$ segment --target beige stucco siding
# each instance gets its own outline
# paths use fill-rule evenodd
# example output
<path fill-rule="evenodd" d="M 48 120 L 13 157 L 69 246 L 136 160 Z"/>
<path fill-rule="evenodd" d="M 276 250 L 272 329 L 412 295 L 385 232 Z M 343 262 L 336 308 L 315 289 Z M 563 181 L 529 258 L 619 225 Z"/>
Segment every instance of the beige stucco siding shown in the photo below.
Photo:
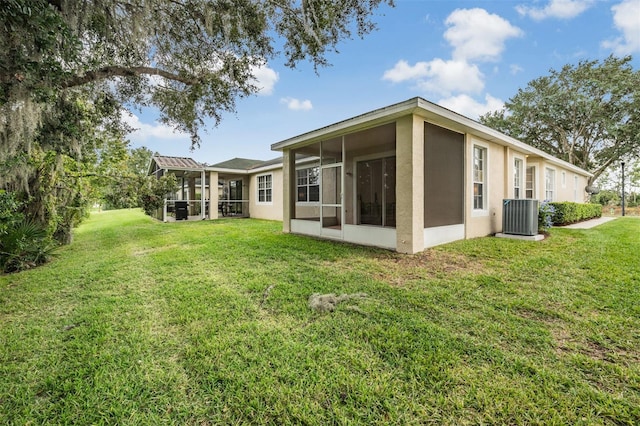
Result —
<path fill-rule="evenodd" d="M 410 115 L 398 119 L 396 123 L 396 159 L 397 163 L 396 180 L 396 197 L 398 208 L 396 212 L 397 218 L 396 230 L 397 242 L 396 248 L 398 252 L 407 253 L 415 253 L 424 250 L 424 204 L 423 200 L 424 186 L 424 120 L 417 116 Z"/>
<path fill-rule="evenodd" d="M 558 201 L 569 201 L 581 203 L 585 202 L 587 198 L 587 194 L 585 191 L 588 181 L 586 177 L 578 175 L 577 173 L 564 169 L 560 169 L 560 178 L 558 184 Z M 564 182 L 563 181 L 563 172 L 565 177 Z"/>
<path fill-rule="evenodd" d="M 560 202 L 565 201 L 582 203 L 587 200 L 587 194 L 585 190 L 588 182 L 587 176 L 579 174 L 574 171 L 550 162 L 550 161 L 543 160 L 538 163 L 540 165 L 539 170 L 539 177 L 540 181 L 539 188 L 538 199 L 543 200 L 547 199 L 546 194 L 546 174 L 547 170 L 553 170 L 555 173 L 555 180 L 553 188 L 553 197 L 552 201 Z"/>
<path fill-rule="evenodd" d="M 504 184 L 505 174 L 505 151 L 503 147 L 494 143 L 467 135 L 466 140 L 466 156 L 467 160 L 466 179 L 466 238 L 473 238 L 488 235 L 500 231 L 502 222 L 502 203 L 505 196 L 505 188 Z M 486 163 L 485 198 L 486 196 L 485 208 L 478 210 L 474 209 L 473 198 L 474 194 L 473 177 L 473 148 L 475 144 L 486 149 L 487 154 Z"/>
<path fill-rule="evenodd" d="M 249 192 L 249 207 L 250 217 L 259 219 L 276 220 L 283 220 L 283 168 L 277 169 L 256 173 L 250 176 Z M 269 203 L 262 203 L 258 202 L 258 177 L 264 175 L 272 175 L 272 201 Z"/>

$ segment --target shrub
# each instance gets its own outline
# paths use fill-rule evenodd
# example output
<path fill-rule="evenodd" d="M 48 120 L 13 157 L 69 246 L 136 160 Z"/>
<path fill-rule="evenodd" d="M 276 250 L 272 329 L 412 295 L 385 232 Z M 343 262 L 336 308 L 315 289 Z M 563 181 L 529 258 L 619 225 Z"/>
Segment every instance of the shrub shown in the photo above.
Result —
<path fill-rule="evenodd" d="M 552 227 L 553 223 L 553 217 L 555 213 L 555 207 L 548 200 L 544 200 L 539 206 L 538 223 L 538 228 L 540 232 L 546 232 Z"/>
<path fill-rule="evenodd" d="M 13 224 L 23 219 L 23 215 L 19 212 L 22 205 L 17 199 L 15 194 L 4 190 L 0 190 L 0 238 L 4 235 Z"/>
<path fill-rule="evenodd" d="M 42 264 L 48 261 L 57 246 L 48 234 L 45 227 L 33 221 L 22 219 L 8 227 L 0 237 L 0 269 L 4 272 L 15 272 L 31 268 Z"/>
<path fill-rule="evenodd" d="M 149 176 L 142 178 L 142 184 L 139 193 L 139 201 L 145 213 L 151 216 L 155 214 L 158 209 L 162 209 L 164 205 L 164 201 L 168 194 L 176 191 L 177 187 L 177 182 L 176 178 L 173 174 L 169 174 L 157 179 L 155 177 Z"/>
<path fill-rule="evenodd" d="M 551 204 L 554 208 L 554 212 L 552 218 L 553 224 L 558 225 L 566 225 L 602 216 L 602 206 L 599 204 L 590 204 L 570 202 L 552 202 Z"/>

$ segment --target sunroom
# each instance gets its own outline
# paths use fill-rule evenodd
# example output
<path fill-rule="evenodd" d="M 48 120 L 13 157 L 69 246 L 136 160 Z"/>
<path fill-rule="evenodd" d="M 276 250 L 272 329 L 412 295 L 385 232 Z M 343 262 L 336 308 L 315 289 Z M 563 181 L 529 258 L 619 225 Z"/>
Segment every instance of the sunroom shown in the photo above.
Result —
<path fill-rule="evenodd" d="M 465 238 L 465 184 L 465 135 L 434 124 L 415 114 L 415 99 L 320 129 L 273 145 L 272 149 L 283 150 L 284 166 L 284 197 L 283 226 L 285 231 L 392 249 L 402 252 L 414 253 L 434 245 Z M 313 163 L 302 164 L 298 161 L 301 155 L 316 159 Z"/>
<path fill-rule="evenodd" d="M 304 234 L 387 248 L 406 253 L 416 253 L 433 246 L 453 241 L 489 235 L 501 231 L 504 199 L 532 197 L 542 193 L 539 182 L 545 182 L 545 190 L 555 201 L 578 200 L 582 198 L 589 173 L 579 168 L 461 115 L 420 98 L 415 98 L 379 109 L 273 144 L 271 149 L 283 152 L 283 231 Z M 303 165 L 298 161 L 301 156 L 315 158 L 315 163 Z M 556 187 L 554 176 L 557 170 L 561 179 L 561 187 Z M 569 188 L 566 177 L 572 174 L 573 186 Z"/>

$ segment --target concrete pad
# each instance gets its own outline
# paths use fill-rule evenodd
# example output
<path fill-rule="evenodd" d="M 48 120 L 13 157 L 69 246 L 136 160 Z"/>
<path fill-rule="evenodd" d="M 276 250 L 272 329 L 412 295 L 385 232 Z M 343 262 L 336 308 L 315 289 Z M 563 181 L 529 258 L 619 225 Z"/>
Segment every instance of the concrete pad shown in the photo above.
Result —
<path fill-rule="evenodd" d="M 561 227 L 567 229 L 589 229 L 607 222 L 617 219 L 616 217 L 601 217 L 577 223 Z"/>
<path fill-rule="evenodd" d="M 495 236 L 499 238 L 513 239 L 527 241 L 539 241 L 544 239 L 544 235 L 540 234 L 539 234 L 532 236 L 520 235 L 508 234 L 500 233 L 496 233 Z"/>

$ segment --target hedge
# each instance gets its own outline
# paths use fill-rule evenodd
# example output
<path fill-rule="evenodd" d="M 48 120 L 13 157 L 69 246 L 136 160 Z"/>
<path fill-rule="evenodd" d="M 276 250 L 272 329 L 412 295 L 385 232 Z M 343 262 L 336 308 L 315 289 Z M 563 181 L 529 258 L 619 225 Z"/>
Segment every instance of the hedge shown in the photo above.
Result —
<path fill-rule="evenodd" d="M 602 206 L 599 204 L 590 204 L 570 202 L 552 202 L 548 204 L 553 206 L 555 210 L 552 218 L 554 225 L 566 225 L 602 216 Z"/>

